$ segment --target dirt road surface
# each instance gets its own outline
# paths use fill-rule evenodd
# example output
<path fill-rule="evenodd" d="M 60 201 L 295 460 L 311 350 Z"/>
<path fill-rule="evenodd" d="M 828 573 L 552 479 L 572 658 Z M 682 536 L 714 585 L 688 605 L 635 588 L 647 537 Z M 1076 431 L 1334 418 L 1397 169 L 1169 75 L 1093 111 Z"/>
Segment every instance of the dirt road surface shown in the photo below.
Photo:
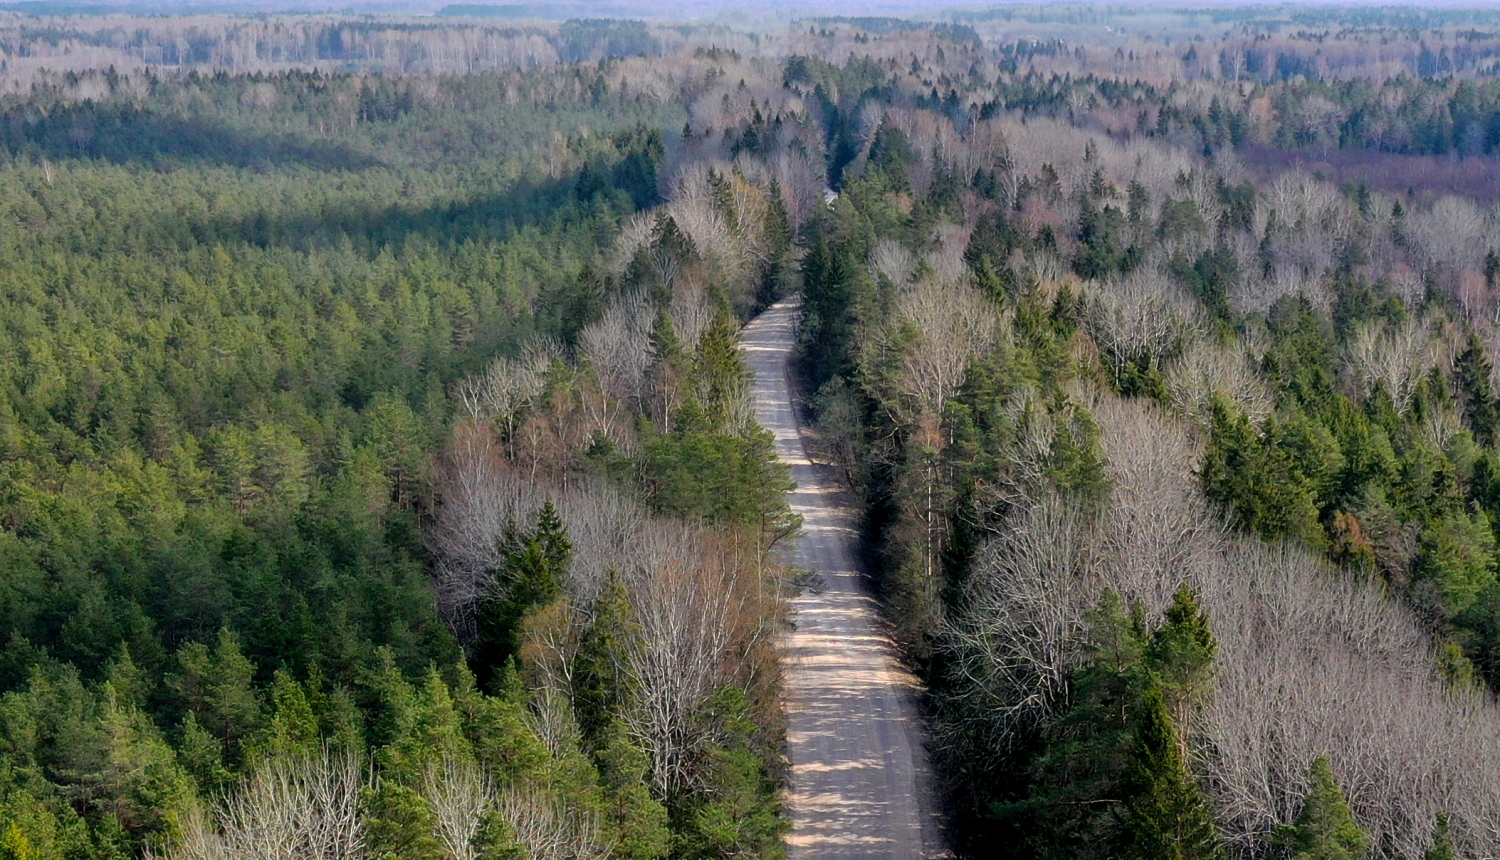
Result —
<path fill-rule="evenodd" d="M 793 300 L 773 305 L 745 329 L 743 342 L 755 379 L 756 416 L 774 434 L 777 454 L 789 465 L 796 486 L 789 503 L 804 519 L 804 532 L 791 553 L 794 565 L 818 573 L 823 588 L 806 591 L 794 600 L 795 628 L 784 641 L 790 780 L 786 801 L 793 827 L 788 842 L 793 860 L 836 858 L 918 858 L 943 856 L 940 829 L 932 805 L 923 735 L 916 708 L 917 681 L 896 662 L 892 643 L 881 631 L 865 578 L 856 570 L 851 503 L 829 470 L 809 461 L 792 404 L 787 370 L 800 306 Z"/>

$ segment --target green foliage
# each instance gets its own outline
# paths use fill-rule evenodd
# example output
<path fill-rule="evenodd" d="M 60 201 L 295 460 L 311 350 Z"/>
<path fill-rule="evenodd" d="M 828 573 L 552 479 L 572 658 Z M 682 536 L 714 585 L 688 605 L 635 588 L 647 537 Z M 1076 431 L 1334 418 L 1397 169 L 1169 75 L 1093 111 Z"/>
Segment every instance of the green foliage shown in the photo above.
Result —
<path fill-rule="evenodd" d="M 729 315 L 721 311 L 701 336 L 693 362 L 692 372 L 698 388 L 698 400 L 704 413 L 704 419 L 713 427 L 725 427 L 735 418 L 731 411 L 747 396 L 752 378 L 739 350 L 739 324 Z"/>
<path fill-rule="evenodd" d="M 448 684 L 436 669 L 431 668 L 421 689 L 412 690 L 410 699 L 404 704 L 408 711 L 400 717 L 400 732 L 389 745 L 378 751 L 376 758 L 381 765 L 385 776 L 411 784 L 417 782 L 427 770 L 447 761 L 467 761 L 473 757 L 473 748 L 464 731 L 463 714 L 458 707 Z"/>
<path fill-rule="evenodd" d="M 1278 396 L 1279 409 L 1258 429 L 1223 403 L 1214 407 L 1208 444 L 1200 472 L 1205 491 L 1245 529 L 1271 539 L 1297 538 L 1361 573 L 1383 572 L 1406 599 L 1444 630 L 1491 683 L 1495 680 L 1497 623 L 1495 518 L 1500 512 L 1500 491 L 1493 448 L 1496 409 L 1484 347 L 1471 337 L 1454 365 L 1452 377 L 1433 372 L 1417 382 L 1408 402 L 1399 406 L 1379 384 L 1361 401 L 1334 379 L 1342 351 L 1364 327 L 1404 325 L 1408 311 L 1386 284 L 1345 273 L 1335 275 L 1333 313 L 1324 315 L 1301 298 L 1284 298 L 1271 307 L 1264 324 L 1270 340 L 1262 368 Z M 1448 435 L 1440 450 L 1423 426 L 1441 412 L 1461 414 L 1466 429 Z M 1419 537 L 1403 549 L 1398 533 Z"/>
<path fill-rule="evenodd" d="M 33 847 L 32 839 L 22 830 L 20 824 L 12 821 L 0 833 L 0 857 L 4 860 L 39 860 L 43 856 L 40 850 Z"/>
<path fill-rule="evenodd" d="M 646 436 L 642 460 L 653 506 L 665 513 L 716 523 L 766 524 L 774 534 L 791 526 L 784 498 L 791 485 L 785 467 L 773 458 L 773 440 L 769 433 L 755 425 L 737 433 L 718 431 L 694 403 L 684 406 L 671 433 Z M 712 469 L 704 469 L 705 464 L 715 464 Z"/>
<path fill-rule="evenodd" d="M 1500 424 L 1500 404 L 1491 385 L 1493 369 L 1483 346 L 1475 335 L 1471 334 L 1465 348 L 1455 363 L 1456 388 L 1462 399 L 1463 412 L 1467 425 L 1477 439 L 1490 444 L 1494 441 L 1497 428 Z"/>
<path fill-rule="evenodd" d="M 645 288 L 665 312 L 684 273 L 706 285 L 717 315 L 693 350 L 658 325 L 652 367 L 682 395 L 665 427 L 625 453 L 601 449 L 599 472 L 648 489 L 658 510 L 778 540 L 796 531 L 770 437 L 743 419 L 750 376 L 738 352 L 739 315 L 796 287 L 793 217 L 779 188 L 734 169 L 716 177 L 718 214 L 761 240 L 743 283 L 721 284 L 714 257 L 664 211 L 625 274 L 602 274 L 601 258 L 627 218 L 659 202 L 667 129 L 687 119 L 683 100 L 611 89 L 609 64 L 438 77 L 335 73 L 145 77 L 127 93 L 114 75 L 83 75 L 104 88 L 85 100 L 47 84 L 0 103 L 0 269 L 0 618 L 0 856 L 108 860 L 164 851 L 191 805 L 211 806 L 259 767 L 348 751 L 373 768 L 361 807 L 372 857 L 443 857 L 425 781 L 438 767 L 473 762 L 500 786 L 543 793 L 566 820 L 599 820 L 599 844 L 627 857 L 777 855 L 783 829 L 766 706 L 715 700 L 700 781 L 671 807 L 651 793 L 651 760 L 623 722 L 637 695 L 625 658 L 635 632 L 620 583 L 608 585 L 579 641 L 576 697 L 545 744 L 532 727 L 538 708 L 518 671 L 528 629 L 560 614 L 572 546 L 551 504 L 502 536 L 496 592 L 479 607 L 479 640 L 465 656 L 436 612 L 425 529 L 439 503 L 440 450 L 457 412 L 449 387 L 538 334 L 568 344 L 615 290 Z M 647 29 L 639 23 L 570 22 L 544 39 L 578 56 L 633 50 Z M 483 826 L 482 857 L 528 856 L 497 814 Z M 752 156 L 781 145 L 782 117 L 761 116 L 739 143 Z M 559 361 L 538 414 L 579 394 Z M 766 224 L 742 223 L 735 190 L 764 193 Z M 840 79 L 884 81 L 876 65 Z"/>
<path fill-rule="evenodd" d="M 892 124 L 888 117 L 881 122 L 870 144 L 869 161 L 871 166 L 883 172 L 887 178 L 897 190 L 910 191 L 907 169 L 908 165 L 916 161 L 917 157 L 904 133 Z"/>
<path fill-rule="evenodd" d="M 1195 594 L 1184 584 L 1175 593 L 1171 604 L 1165 611 L 1162 625 L 1153 633 L 1145 651 L 1145 657 L 1160 681 L 1160 692 L 1179 724 L 1185 722 L 1193 707 L 1206 699 L 1210 691 L 1214 661 L 1217 655 L 1217 643 L 1205 613 L 1199 605 Z"/>
<path fill-rule="evenodd" d="M 500 543 L 501 566 L 494 573 L 495 581 L 502 584 L 500 593 L 490 595 L 481 603 L 478 622 L 478 639 L 472 650 L 471 664 L 482 685 L 488 685 L 497 671 L 517 653 L 523 632 L 521 623 L 528 613 L 553 601 L 560 596 L 572 553 L 562 522 L 554 506 L 549 501 L 538 511 L 534 526 L 525 532 L 514 523 L 508 524 Z"/>
<path fill-rule="evenodd" d="M 1318 519 L 1316 480 L 1330 455 L 1327 448 L 1303 447 L 1302 442 L 1309 437 L 1270 418 L 1259 432 L 1244 415 L 1232 412 L 1223 402 L 1216 400 L 1212 407 L 1210 437 L 1200 474 L 1206 497 L 1225 506 L 1244 528 L 1271 539 L 1287 536 L 1299 537 L 1317 546 L 1323 538 Z"/>
<path fill-rule="evenodd" d="M 630 860 L 653 860 L 669 855 L 674 836 L 668 809 L 652 795 L 648 787 L 650 772 L 649 758 L 628 736 L 625 726 L 616 720 L 590 733 L 594 764 L 597 768 L 609 818 L 618 831 L 617 854 Z"/>
<path fill-rule="evenodd" d="M 62 794 L 75 800 L 87 811 L 136 840 L 169 832 L 175 818 L 183 812 L 194 795 L 190 780 L 177 763 L 175 754 L 145 713 L 119 702 L 111 686 L 106 682 L 92 706 L 95 714 L 90 718 L 68 720 L 58 727 L 64 744 L 54 767 L 62 785 Z"/>
<path fill-rule="evenodd" d="M 1009 264 L 1011 254 L 1020 244 L 1020 237 L 1012 226 L 1006 213 L 998 211 L 986 214 L 975 227 L 965 250 L 965 261 L 974 273 L 977 283 L 994 297 L 1000 298 L 1017 292 L 1020 286 Z"/>
<path fill-rule="evenodd" d="M 1294 824 L 1283 826 L 1277 836 L 1295 860 L 1359 860 L 1364 857 L 1369 844 L 1368 838 L 1359 828 L 1332 773 L 1328 756 L 1321 756 L 1312 762 L 1308 769 L 1309 789 L 1303 800 L 1303 807 Z"/>
<path fill-rule="evenodd" d="M 437 837 L 437 818 L 429 802 L 414 789 L 383 779 L 378 785 L 364 789 L 361 795 L 361 805 L 364 818 L 366 840 L 373 849 L 372 855 L 375 860 L 442 860 L 449 856 L 442 843 Z"/>
<path fill-rule="evenodd" d="M 0 785 L 0 858 L 7 860 L 70 860 L 87 856 L 91 849 L 87 825 L 67 804 L 43 802 L 26 790 L 10 784 Z M 7 784 L 13 775 L 8 773 L 2 778 Z"/>
<path fill-rule="evenodd" d="M 1177 732 L 1160 688 L 1153 683 L 1147 687 L 1139 706 L 1133 740 L 1120 783 L 1122 798 L 1120 817 L 1122 823 L 1119 854 L 1120 858 L 1214 858 L 1223 856 L 1212 823 L 1211 811 L 1201 790 L 1187 769 L 1180 750 Z"/>
<path fill-rule="evenodd" d="M 465 736 L 472 746 L 476 760 L 502 780 L 519 781 L 534 777 L 543 772 L 550 758 L 550 752 L 527 724 L 528 692 L 512 665 L 501 670 L 496 684 L 498 694 L 494 696 L 483 695 L 474 688 L 474 678 L 465 671 L 461 672 L 454 691 L 455 703 L 462 716 Z"/>
<path fill-rule="evenodd" d="M 1417 576 L 1430 582 L 1437 592 L 1441 611 L 1457 615 L 1463 614 L 1474 604 L 1478 597 L 1495 584 L 1496 539 L 1487 516 L 1482 511 L 1472 516 L 1459 510 L 1429 524 L 1422 537 L 1420 551 L 1416 564 Z"/>
<path fill-rule="evenodd" d="M 1015 844 L 1020 857 L 1218 857 L 1222 855 L 1205 795 L 1186 765 L 1179 729 L 1206 700 L 1217 644 L 1192 591 L 1180 588 L 1157 630 L 1148 630 L 1142 606 L 1125 607 L 1117 593 L 1107 590 L 1088 618 L 1085 664 L 1069 677 L 1065 710 L 1055 721 L 1040 728 L 1031 745 L 1017 758 L 1028 762 L 1025 777 L 990 802 L 990 817 Z"/>
<path fill-rule="evenodd" d="M 1458 855 L 1449 833 L 1450 829 L 1450 819 L 1445 813 L 1438 813 L 1435 818 L 1433 838 L 1433 845 L 1423 854 L 1423 860 L 1458 860 Z"/>
<path fill-rule="evenodd" d="M 1230 321 L 1229 288 L 1240 278 L 1239 263 L 1233 251 L 1227 248 L 1222 248 L 1204 252 L 1191 262 L 1183 255 L 1174 258 L 1171 264 L 1172 273 L 1180 279 L 1197 295 L 1212 316 L 1223 321 Z M 1196 206 L 1189 201 L 1183 201 L 1192 207 L 1196 215 Z"/>
<path fill-rule="evenodd" d="M 635 699 L 637 691 L 632 688 L 632 680 L 623 669 L 628 647 L 638 634 L 625 589 L 618 576 L 612 572 L 604 583 L 594 605 L 591 622 L 582 633 L 574 663 L 575 710 L 581 730 L 586 738 L 615 729 L 614 722 Z"/>
<path fill-rule="evenodd" d="M 664 513 L 716 524 L 757 526 L 771 540 L 794 532 L 799 523 L 786 506 L 785 495 L 791 486 L 785 465 L 775 457 L 772 436 L 756 423 L 743 421 L 736 410 L 748 397 L 751 377 L 739 349 L 738 324 L 721 310 L 705 331 L 689 357 L 664 311 L 654 330 L 653 356 L 657 374 L 665 378 L 686 377 L 688 395 L 677 408 L 671 429 L 664 434 L 643 417 L 639 423 L 643 446 L 638 462 L 652 506 Z"/>
<path fill-rule="evenodd" d="M 1117 593 L 1108 590 L 1088 619 L 1088 663 L 1069 679 L 1071 705 L 1055 724 L 1043 728 L 1030 755 L 1026 778 L 1005 795 L 991 801 L 989 814 L 1018 844 L 1018 854 L 1037 857 L 1105 857 L 1118 837 L 1119 819 L 1109 811 L 1110 804 L 1097 801 L 1118 798 L 1126 752 L 1132 743 L 1132 727 L 1127 716 L 1134 708 L 1140 687 L 1146 682 L 1142 664 L 1146 635 L 1139 611 L 1127 616 Z"/>
<path fill-rule="evenodd" d="M 803 317 L 798 336 L 802 354 L 814 376 L 813 383 L 819 386 L 834 375 L 848 375 L 852 372 L 855 338 L 862 307 L 868 302 L 871 288 L 863 274 L 865 270 L 859 259 L 858 246 L 831 245 L 825 237 L 820 236 L 812 245 L 803 263 L 804 300 Z"/>
<path fill-rule="evenodd" d="M 181 672 L 170 679 L 170 685 L 185 704 L 185 710 L 195 718 L 195 724 L 214 737 L 221 745 L 220 758 L 232 767 L 242 762 L 246 743 L 262 727 L 263 711 L 259 697 L 254 687 L 254 666 L 244 656 L 233 633 L 226 629 L 221 631 L 214 650 L 200 643 L 190 643 L 177 654 Z"/>
<path fill-rule="evenodd" d="M 266 729 L 262 753 L 268 757 L 307 757 L 316 752 L 321 736 L 319 722 L 301 685 L 288 673 L 283 670 L 275 673 L 271 693 L 272 713 Z"/>
<path fill-rule="evenodd" d="M 746 856 L 777 858 L 785 856 L 784 836 L 789 824 L 780 814 L 776 781 L 771 777 L 755 748 L 755 735 L 759 733 L 742 690 L 728 687 L 721 689 L 698 717 L 715 724 L 717 743 L 707 751 L 708 772 L 717 790 L 714 794 L 695 797 L 672 812 L 679 823 L 678 857 L 695 858 Z"/>
<path fill-rule="evenodd" d="M 1140 250 L 1134 246 L 1126 247 L 1124 241 L 1126 221 L 1124 213 L 1111 204 L 1098 208 L 1090 198 L 1084 198 L 1081 203 L 1077 234 L 1079 247 L 1072 266 L 1079 277 L 1086 279 L 1103 279 L 1112 272 L 1127 271 L 1133 268 L 1139 260 Z"/>
<path fill-rule="evenodd" d="M 102 96 L 81 102 L 47 87 L 0 104 L 4 116 L 41 119 L 0 132 L 0 256 L 8 279 L 0 310 L 0 636 L 0 767 L 17 768 L 62 835 L 129 853 L 168 830 L 185 797 L 217 794 L 263 760 L 318 750 L 379 748 L 392 769 L 420 767 L 419 749 L 467 748 L 467 725 L 491 726 L 475 750 L 500 769 L 525 772 L 540 766 L 516 704 L 409 683 L 431 665 L 451 666 L 459 651 L 433 608 L 421 525 L 433 505 L 431 460 L 450 423 L 447 385 L 535 333 L 569 337 L 598 307 L 584 264 L 625 217 L 657 201 L 663 125 L 681 125 L 682 105 L 597 93 L 583 100 L 553 100 L 554 70 L 414 80 L 322 74 L 174 76 L 127 95 L 112 77 Z M 6 840 L 40 857 L 59 856 L 29 817 Z M 522 558 L 533 603 L 554 588 Z M 544 153 L 569 165 L 558 175 L 537 167 Z M 68 856 L 110 856 L 105 848 L 68 848 Z"/>

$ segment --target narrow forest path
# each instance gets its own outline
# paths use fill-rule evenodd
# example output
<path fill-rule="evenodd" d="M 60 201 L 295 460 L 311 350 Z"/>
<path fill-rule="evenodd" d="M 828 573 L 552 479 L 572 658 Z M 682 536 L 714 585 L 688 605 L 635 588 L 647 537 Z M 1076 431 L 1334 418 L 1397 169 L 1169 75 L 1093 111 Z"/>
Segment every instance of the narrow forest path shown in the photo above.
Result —
<path fill-rule="evenodd" d="M 791 858 L 917 858 L 942 856 L 941 837 L 931 800 L 923 733 L 916 709 L 917 680 L 895 660 L 894 647 L 878 625 L 875 602 L 856 567 L 852 504 L 828 469 L 810 462 L 793 407 L 788 372 L 800 302 L 790 299 L 772 306 L 745 328 L 743 342 L 755 379 L 756 416 L 774 434 L 777 455 L 789 465 L 796 486 L 789 503 L 804 518 L 804 532 L 792 550 L 792 563 L 820 574 L 823 589 L 803 593 L 794 600 L 795 628 L 784 641 L 785 693 L 791 775 L 786 801 L 792 823 Z"/>

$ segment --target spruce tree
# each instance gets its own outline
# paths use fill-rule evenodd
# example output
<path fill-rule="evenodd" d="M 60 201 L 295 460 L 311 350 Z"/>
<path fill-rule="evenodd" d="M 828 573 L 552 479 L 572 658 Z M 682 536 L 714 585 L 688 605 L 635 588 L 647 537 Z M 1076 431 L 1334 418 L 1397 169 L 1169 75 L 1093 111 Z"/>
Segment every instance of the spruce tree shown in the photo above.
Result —
<path fill-rule="evenodd" d="M 1120 823 L 1109 801 L 1120 796 L 1120 781 L 1127 764 L 1133 729 L 1131 723 L 1145 680 L 1141 657 L 1146 639 L 1143 612 L 1138 606 L 1127 607 L 1116 591 L 1107 588 L 1096 608 L 1087 615 L 1088 630 L 1085 645 L 1088 663 L 1070 676 L 1069 709 L 1045 733 L 1043 749 L 1036 751 L 1025 796 L 1014 802 L 993 805 L 991 812 L 997 819 L 1011 822 L 1037 855 L 1089 859 L 1109 857 L 1108 851 L 1116 842 Z"/>
<path fill-rule="evenodd" d="M 1192 711 L 1208 694 L 1213 674 L 1213 662 L 1217 653 L 1217 643 L 1207 619 L 1190 588 L 1184 583 L 1175 594 L 1172 603 L 1165 612 L 1163 624 L 1152 635 L 1146 650 L 1146 657 L 1151 668 L 1161 683 L 1163 696 L 1175 723 L 1180 726 L 1186 723 Z M 1185 748 L 1179 748 L 1185 756 Z"/>
<path fill-rule="evenodd" d="M 1465 349 L 1456 362 L 1457 387 L 1464 397 L 1464 417 L 1469 428 L 1480 442 L 1487 443 L 1493 440 L 1497 426 L 1500 422 L 1500 407 L 1490 382 L 1493 367 L 1483 346 L 1475 335 L 1471 334 Z"/>
<path fill-rule="evenodd" d="M 538 512 L 534 528 L 528 532 L 520 529 L 513 524 L 507 528 L 499 548 L 502 563 L 494 576 L 500 588 L 481 604 L 478 619 L 478 637 L 472 656 L 473 670 L 483 685 L 488 686 L 498 671 L 520 648 L 521 623 L 529 612 L 552 602 L 562 594 L 562 584 L 572 557 L 572 550 L 564 525 L 554 505 L 549 500 Z"/>
<path fill-rule="evenodd" d="M 1222 857 L 1206 799 L 1180 754 L 1176 731 L 1159 684 L 1153 679 L 1148 684 L 1137 716 L 1128 760 L 1121 782 L 1119 849 L 1116 856 L 1130 860 L 1186 860 Z"/>
<path fill-rule="evenodd" d="M 1303 807 L 1295 823 L 1279 830 L 1280 841 L 1290 849 L 1293 860 L 1358 860 L 1364 856 L 1368 846 L 1368 838 L 1358 826 L 1332 773 L 1328 757 L 1324 755 L 1314 760 L 1309 768 L 1310 788 L 1304 800 Z"/>
<path fill-rule="evenodd" d="M 728 312 L 720 311 L 700 338 L 693 364 L 697 395 L 711 426 L 717 430 L 729 430 L 733 411 L 746 394 L 750 383 L 750 375 L 739 348 L 739 324 Z"/>
<path fill-rule="evenodd" d="M 1457 860 L 1457 854 L 1449 833 L 1450 827 L 1449 817 L 1444 813 L 1437 813 L 1434 828 L 1434 844 L 1423 856 L 1424 860 Z"/>
<path fill-rule="evenodd" d="M 620 716 L 633 697 L 632 679 L 626 671 L 626 652 L 633 638 L 639 634 L 625 588 L 616 572 L 612 571 L 606 577 L 594 606 L 590 622 L 582 634 L 573 663 L 575 712 L 582 731 L 591 744 L 595 736 Z"/>

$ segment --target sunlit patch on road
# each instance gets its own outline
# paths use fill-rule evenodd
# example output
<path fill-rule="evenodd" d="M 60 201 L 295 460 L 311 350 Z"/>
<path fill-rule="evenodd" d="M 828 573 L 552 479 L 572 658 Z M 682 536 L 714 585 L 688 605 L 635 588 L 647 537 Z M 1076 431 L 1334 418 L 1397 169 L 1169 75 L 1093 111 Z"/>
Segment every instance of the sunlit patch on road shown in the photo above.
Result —
<path fill-rule="evenodd" d="M 782 644 L 786 681 L 787 733 L 791 773 L 785 801 L 794 828 L 788 840 L 792 858 L 913 858 L 942 856 L 941 837 L 930 801 L 926 755 L 915 703 L 919 682 L 896 661 L 894 645 L 877 623 L 877 608 L 854 564 L 855 529 L 849 500 L 828 471 L 811 462 L 797 428 L 787 377 L 798 305 L 785 301 L 768 310 L 744 331 L 744 347 L 755 376 L 756 413 L 760 423 L 773 433 L 778 456 L 789 465 L 796 487 L 790 499 L 792 509 L 803 517 L 804 529 L 789 561 L 797 567 L 816 572 L 826 588 L 805 592 L 794 600 L 795 627 Z"/>

